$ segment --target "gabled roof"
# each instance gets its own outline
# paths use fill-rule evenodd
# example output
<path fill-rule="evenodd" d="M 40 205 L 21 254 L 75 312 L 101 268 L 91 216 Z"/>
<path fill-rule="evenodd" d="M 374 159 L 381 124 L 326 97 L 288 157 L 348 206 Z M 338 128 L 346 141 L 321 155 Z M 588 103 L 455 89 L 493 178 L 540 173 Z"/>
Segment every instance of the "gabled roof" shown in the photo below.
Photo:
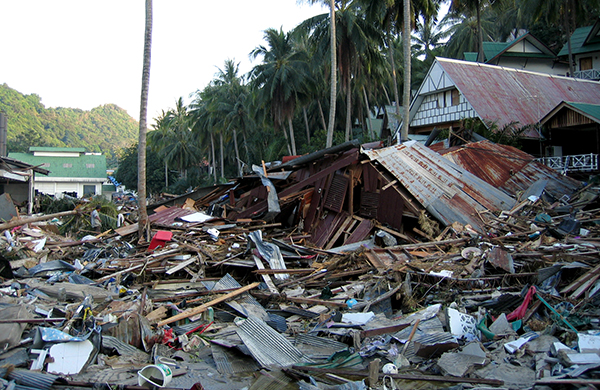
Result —
<path fill-rule="evenodd" d="M 556 57 L 555 53 L 539 40 L 530 33 L 528 32 L 521 36 L 510 42 L 483 42 L 483 47 L 486 63 L 493 62 L 501 56 L 535 58 L 554 58 Z"/>
<path fill-rule="evenodd" d="M 600 102 L 600 82 L 565 77 L 484 64 L 437 57 L 411 105 L 410 116 L 411 122 L 425 96 L 446 89 L 457 88 L 481 119 L 494 122 L 501 128 L 516 121 L 521 126 L 537 123 L 547 113 L 562 101 L 594 104 Z M 535 132 L 525 136 L 537 138 Z"/>
<path fill-rule="evenodd" d="M 581 27 L 576 29 L 571 36 L 571 48 L 572 54 L 582 54 L 590 52 L 600 51 L 600 19 L 599 17 L 595 24 L 591 26 Z M 557 55 L 560 56 L 568 56 L 568 41 Z"/>
<path fill-rule="evenodd" d="M 75 157 L 35 156 L 29 153 L 10 153 L 8 157 L 25 162 L 34 166 L 41 166 L 49 171 L 48 177 L 93 178 L 106 178 L 106 157 L 102 155 L 82 155 Z"/>
<path fill-rule="evenodd" d="M 563 109 L 567 108 L 580 114 L 600 124 L 600 104 L 593 104 L 573 102 L 564 102 L 564 101 L 560 103 L 543 118 L 539 123 L 544 124 L 547 122 L 559 112 Z"/>

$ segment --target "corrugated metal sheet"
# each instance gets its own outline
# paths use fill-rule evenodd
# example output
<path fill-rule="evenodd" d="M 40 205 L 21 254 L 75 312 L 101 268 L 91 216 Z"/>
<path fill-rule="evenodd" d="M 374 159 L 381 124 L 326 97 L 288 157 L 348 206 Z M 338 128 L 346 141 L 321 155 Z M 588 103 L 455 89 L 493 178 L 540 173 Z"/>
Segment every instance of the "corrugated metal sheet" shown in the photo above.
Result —
<path fill-rule="evenodd" d="M 246 320 L 241 319 L 235 320 L 238 327 L 236 331 L 252 355 L 259 364 L 264 367 L 274 366 L 287 367 L 303 361 L 303 354 L 284 337 L 260 319 L 249 316 Z"/>
<path fill-rule="evenodd" d="M 549 180 L 545 190 L 548 195 L 555 199 L 559 199 L 565 194 L 570 195 L 582 186 L 579 181 L 563 175 L 545 165 L 535 161 L 534 157 L 511 146 L 495 144 L 487 140 L 474 143 L 469 143 L 458 148 L 454 148 L 440 152 L 444 157 L 465 169 L 491 185 L 511 195 L 515 195 L 518 191 L 525 191 L 538 180 Z"/>
<path fill-rule="evenodd" d="M 66 380 L 58 376 L 44 373 L 21 369 L 14 369 L 8 376 L 8 380 L 14 380 L 16 384 L 29 387 L 40 390 L 50 390 L 54 384 L 67 384 Z"/>
<path fill-rule="evenodd" d="M 485 225 L 478 213 L 487 210 L 497 211 L 511 209 L 515 203 L 514 199 L 480 179 L 463 168 L 453 163 L 427 148 L 415 142 L 411 141 L 403 144 L 377 150 L 363 151 L 372 160 L 376 160 L 392 174 L 433 216 L 446 225 L 456 222 L 467 224 L 480 231 L 485 231 Z"/>
<path fill-rule="evenodd" d="M 500 128 L 507 124 L 515 121 L 519 122 L 520 126 L 536 123 L 547 113 L 563 101 L 597 104 L 600 100 L 600 82 L 551 75 L 464 61 L 454 60 L 438 57 L 437 61 L 455 84 L 457 88 L 481 118 L 496 122 Z M 537 136 L 533 132 L 527 136 Z"/>

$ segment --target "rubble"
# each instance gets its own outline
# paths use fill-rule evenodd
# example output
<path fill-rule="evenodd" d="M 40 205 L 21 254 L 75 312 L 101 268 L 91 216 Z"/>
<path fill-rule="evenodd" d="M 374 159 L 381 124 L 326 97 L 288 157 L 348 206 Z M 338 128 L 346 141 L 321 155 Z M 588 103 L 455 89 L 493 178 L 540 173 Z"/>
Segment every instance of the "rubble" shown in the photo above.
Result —
<path fill-rule="evenodd" d="M 493 150 L 504 156 L 521 153 L 485 142 L 446 151 L 447 159 L 420 144 L 408 143 L 387 148 L 350 142 L 270 167 L 256 167 L 253 174 L 228 184 L 198 190 L 149 207 L 153 240 L 144 244 L 137 241 L 135 221 L 95 236 L 62 237 L 51 221 L 83 213 L 81 209 L 61 215 L 14 218 L 1 224 L 0 367 L 5 368 L 0 387 L 27 386 L 38 388 L 95 388 L 101 384 L 132 388 L 198 389 L 273 388 L 387 389 L 424 387 L 526 389 L 600 384 L 600 313 L 598 306 L 600 283 L 600 241 L 598 188 L 556 175 L 528 160 L 526 167 L 508 163 L 504 183 L 494 182 L 483 165 L 470 173 L 466 156 Z"/>

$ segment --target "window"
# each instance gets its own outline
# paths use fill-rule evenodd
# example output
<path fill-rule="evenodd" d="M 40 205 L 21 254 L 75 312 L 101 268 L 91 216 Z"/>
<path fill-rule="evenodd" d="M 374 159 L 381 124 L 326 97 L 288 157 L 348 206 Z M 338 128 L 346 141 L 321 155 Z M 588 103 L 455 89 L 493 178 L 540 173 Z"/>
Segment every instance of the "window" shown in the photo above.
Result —
<path fill-rule="evenodd" d="M 592 57 L 586 57 L 580 59 L 580 71 L 588 70 L 592 69 Z"/>
<path fill-rule="evenodd" d="M 93 163 L 88 163 L 87 165 L 86 163 L 86 168 L 95 168 L 95 164 Z"/>
<path fill-rule="evenodd" d="M 459 92 L 457 89 L 453 89 L 451 92 L 451 104 L 452 106 L 456 106 L 458 105 L 460 101 L 460 97 Z"/>
<path fill-rule="evenodd" d="M 96 186 L 94 185 L 84 185 L 83 188 L 84 196 L 95 195 L 96 193 Z"/>
<path fill-rule="evenodd" d="M 63 168 L 72 168 L 72 163 L 63 163 Z"/>

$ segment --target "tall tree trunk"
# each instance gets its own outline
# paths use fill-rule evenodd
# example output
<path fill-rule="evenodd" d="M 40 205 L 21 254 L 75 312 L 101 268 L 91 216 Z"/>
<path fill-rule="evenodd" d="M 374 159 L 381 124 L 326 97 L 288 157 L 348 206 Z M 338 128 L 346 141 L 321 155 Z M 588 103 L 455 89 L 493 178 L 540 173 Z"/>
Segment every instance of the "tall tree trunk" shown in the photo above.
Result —
<path fill-rule="evenodd" d="M 363 85 L 362 91 L 363 89 L 363 94 L 365 101 L 365 105 L 367 114 L 367 118 L 369 126 L 369 136 L 373 141 L 375 138 L 375 132 L 373 128 L 373 126 L 369 104 L 368 96 L 366 90 Z"/>
<path fill-rule="evenodd" d="M 307 142 L 309 146 L 311 142 L 310 135 L 310 131 L 308 119 L 307 115 L 306 106 L 301 107 L 303 111 L 303 115 L 305 126 L 307 137 Z"/>
<path fill-rule="evenodd" d="M 349 72 L 347 77 L 346 88 L 346 119 L 345 140 L 347 143 L 350 139 L 352 126 L 351 109 L 351 77 Z"/>
<path fill-rule="evenodd" d="M 403 84 L 404 82 L 403 95 L 403 116 L 401 137 L 401 141 L 404 142 L 408 140 L 410 107 L 411 93 L 411 57 L 410 46 L 411 48 L 410 33 L 411 29 L 410 22 L 410 0 L 403 0 L 403 7 L 404 16 L 403 21 L 403 36 L 404 70 L 404 77 Z"/>
<path fill-rule="evenodd" d="M 297 155 L 296 148 L 294 132 L 292 121 L 292 116 L 288 117 L 288 124 L 290 135 L 290 141 L 292 149 L 292 155 Z"/>
<path fill-rule="evenodd" d="M 146 160 L 147 126 L 147 110 L 149 90 L 150 69 L 151 61 L 152 25 L 152 0 L 146 0 L 145 5 L 145 26 L 144 43 L 143 66 L 140 110 L 139 131 L 138 154 L 138 205 L 139 209 L 138 232 L 138 240 L 142 242 L 150 240 L 150 229 L 146 201 L 147 194 L 146 187 Z"/>
<path fill-rule="evenodd" d="M 235 153 L 236 159 L 236 163 L 238 170 L 238 177 L 242 178 L 242 172 L 241 161 L 239 157 L 239 153 L 237 139 L 237 134 L 236 129 L 233 129 L 233 136 Z"/>
<path fill-rule="evenodd" d="M 211 143 L 212 159 L 213 175 L 215 183 L 217 182 L 217 166 L 214 141 L 214 136 L 212 132 L 210 134 Z"/>
<path fill-rule="evenodd" d="M 401 120 L 400 103 L 400 99 L 398 86 L 396 69 L 394 51 L 394 43 L 392 39 L 391 32 L 388 38 L 389 56 L 390 58 L 392 73 L 393 89 L 395 101 L 395 107 L 396 119 L 399 124 Z M 389 97 L 387 91 L 384 86 L 384 91 L 389 103 Z"/>
<path fill-rule="evenodd" d="M 337 69 L 336 56 L 336 41 L 335 18 L 335 0 L 330 0 L 330 41 L 331 63 L 331 84 L 330 99 L 329 122 L 327 130 L 326 147 L 328 148 L 332 146 L 335 121 L 336 102 L 337 90 L 336 92 L 337 84 L 337 78 L 336 73 Z"/>
<path fill-rule="evenodd" d="M 225 178 L 224 167 L 224 149 L 223 136 L 222 132 L 219 133 L 220 149 L 220 160 L 221 174 L 221 178 Z"/>
<path fill-rule="evenodd" d="M 483 49 L 483 33 L 481 23 L 481 2 L 477 0 L 476 5 L 477 9 L 476 10 L 477 25 L 478 43 L 478 61 L 484 63 L 485 61 L 485 57 Z"/>
<path fill-rule="evenodd" d="M 246 131 L 242 131 L 244 147 L 246 154 L 246 160 L 247 164 L 250 164 L 251 159 L 250 156 L 247 139 L 246 135 Z"/>
<path fill-rule="evenodd" d="M 564 13 L 564 21 L 567 38 L 568 55 L 569 69 L 569 73 L 570 77 L 573 77 L 574 71 L 573 60 L 573 56 L 571 42 L 571 21 L 569 16 L 572 14 L 574 20 L 574 6 L 572 3 L 572 1 L 566 0 L 566 5 Z M 573 19 L 573 26 L 575 23 Z"/>
<path fill-rule="evenodd" d="M 166 161 L 165 162 L 165 188 L 169 187 L 168 186 L 168 165 Z"/>
<path fill-rule="evenodd" d="M 327 131 L 327 126 L 325 120 L 323 109 L 319 99 L 317 99 L 318 108 L 319 108 L 320 117 L 322 122 L 323 130 L 326 131 Z"/>

